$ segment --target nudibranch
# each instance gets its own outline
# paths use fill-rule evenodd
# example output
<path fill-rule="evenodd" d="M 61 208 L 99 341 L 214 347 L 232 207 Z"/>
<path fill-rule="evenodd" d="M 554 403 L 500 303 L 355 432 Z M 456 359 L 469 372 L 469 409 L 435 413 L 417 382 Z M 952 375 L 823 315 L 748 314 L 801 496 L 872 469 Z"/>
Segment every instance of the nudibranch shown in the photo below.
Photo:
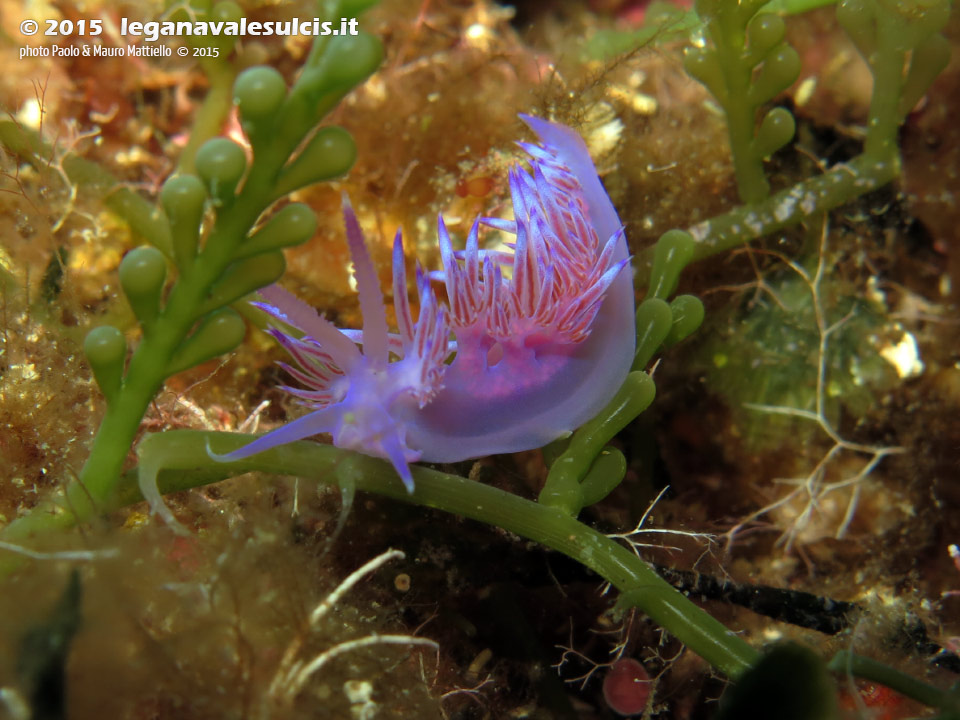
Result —
<path fill-rule="evenodd" d="M 383 300 L 375 270 L 353 210 L 344 202 L 346 236 L 353 260 L 363 322 L 362 330 L 341 330 L 277 285 L 261 290 L 262 301 L 255 304 L 274 318 L 304 333 L 298 338 L 276 327 L 269 330 L 295 361 L 282 366 L 304 387 L 283 387 L 313 411 L 218 459 L 231 462 L 285 443 L 323 433 L 331 434 L 334 445 L 390 460 L 410 492 L 414 487 L 409 462 L 447 462 L 536 448 L 568 434 L 597 414 L 612 398 L 630 371 L 635 345 L 634 296 L 623 227 L 579 135 L 567 127 L 530 116 L 520 116 L 540 138 L 539 144 L 519 143 L 529 156 L 530 171 L 514 166 L 508 176 L 515 219 L 477 218 L 461 251 L 455 250 L 441 215 L 437 223 L 442 269 L 426 274 L 417 266 L 418 320 L 413 320 L 407 295 L 404 251 L 399 231 L 393 245 L 393 293 L 399 333 L 389 333 Z M 515 236 L 508 250 L 481 250 L 479 239 L 481 225 Z M 445 284 L 446 301 L 440 301 L 432 283 Z"/>

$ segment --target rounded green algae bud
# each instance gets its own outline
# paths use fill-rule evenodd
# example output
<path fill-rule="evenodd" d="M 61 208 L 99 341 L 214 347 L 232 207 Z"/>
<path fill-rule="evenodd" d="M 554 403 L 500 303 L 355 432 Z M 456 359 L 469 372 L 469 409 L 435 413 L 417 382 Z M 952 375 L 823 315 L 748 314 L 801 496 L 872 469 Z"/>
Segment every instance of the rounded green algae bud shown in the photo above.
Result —
<path fill-rule="evenodd" d="M 601 501 L 623 481 L 627 468 L 627 462 L 622 452 L 615 448 L 608 446 L 597 456 L 581 484 L 581 500 L 583 508 Z"/>
<path fill-rule="evenodd" d="M 225 0 L 218 3 L 213 6 L 208 17 L 210 21 L 227 23 L 234 22 L 239 23 L 244 15 L 242 8 L 236 3 L 229 0 Z M 207 43 L 211 47 L 216 47 L 222 50 L 224 54 L 229 53 L 233 49 L 239 37 L 235 35 L 222 34 L 218 36 L 211 36 Z"/>
<path fill-rule="evenodd" d="M 211 196 L 223 201 L 231 197 L 246 168 L 246 156 L 242 147 L 231 140 L 222 137 L 211 139 L 202 145 L 197 152 L 195 160 L 196 169 L 202 179 L 207 183 Z"/>
<path fill-rule="evenodd" d="M 361 29 L 357 35 L 345 35 L 332 38 L 326 56 L 324 66 L 326 83 L 330 85 L 346 85 L 350 87 L 357 85 L 376 70 L 383 58 L 383 45 L 377 37 Z"/>
<path fill-rule="evenodd" d="M 799 76 L 801 68 L 801 63 L 798 52 L 784 42 L 765 58 L 756 77 L 749 90 L 750 101 L 755 104 L 763 104 L 791 85 Z"/>
<path fill-rule="evenodd" d="M 142 246 L 128 253 L 121 261 L 118 274 L 122 288 L 139 321 L 145 325 L 153 321 L 159 313 L 160 300 L 167 272 L 166 260 L 160 251 L 150 246 Z"/>
<path fill-rule="evenodd" d="M 221 278 L 213 287 L 206 301 L 202 307 L 201 312 L 207 312 L 222 307 L 280 279 L 286 268 L 284 254 L 279 250 L 255 255 L 234 263 L 229 266 Z"/>
<path fill-rule="evenodd" d="M 125 337 L 121 331 L 115 327 L 107 325 L 95 328 L 89 331 L 84 340 L 83 349 L 92 370 L 97 383 L 108 402 L 112 400 L 119 391 L 121 383 L 127 348 Z"/>
<path fill-rule="evenodd" d="M 302 203 L 291 203 L 278 212 L 269 222 L 266 228 L 256 234 L 255 238 L 268 229 L 287 238 L 290 244 L 300 244 L 312 237 L 318 226 L 316 213 L 308 206 Z"/>
<path fill-rule="evenodd" d="M 663 299 L 670 296 L 676 288 L 680 274 L 692 258 L 695 246 L 694 238 L 687 232 L 676 228 L 664 233 L 658 240 L 654 249 L 654 256 L 652 264 L 648 296 Z"/>
<path fill-rule="evenodd" d="M 229 308 L 212 313 L 209 318 L 193 336 L 201 340 L 210 358 L 233 349 L 242 341 L 246 331 L 246 326 L 241 316 L 235 311 Z"/>
<path fill-rule="evenodd" d="M 785 23 L 779 15 L 764 12 L 753 17 L 747 27 L 747 34 L 750 55 L 758 61 L 784 39 L 786 30 Z"/>
<path fill-rule="evenodd" d="M 643 369 L 667 337 L 673 327 L 673 316 L 670 305 L 666 301 L 659 298 L 648 298 L 639 305 L 636 312 L 636 348 L 634 361 L 632 367 L 635 370 Z"/>
<path fill-rule="evenodd" d="M 793 137 L 796 129 L 795 120 L 792 114 L 786 108 L 778 107 L 773 109 L 764 117 L 754 142 L 758 158 L 766 158 L 788 143 Z"/>
<path fill-rule="evenodd" d="M 118 363 L 124 360 L 127 348 L 124 335 L 117 327 L 106 325 L 89 330 L 85 338 L 83 348 L 88 361 L 94 366 L 101 366 Z"/>
<path fill-rule="evenodd" d="M 356 158 L 357 150 L 353 138 L 345 129 L 335 126 L 320 128 L 301 153 L 282 171 L 276 187 L 278 194 L 286 194 L 311 184 L 331 179 L 345 174 L 352 166 Z"/>
<path fill-rule="evenodd" d="M 702 302 L 698 297 L 691 295 L 679 295 L 669 304 L 672 316 L 672 327 L 664 341 L 664 345 L 671 345 L 681 341 L 697 330 L 702 323 L 705 316 L 705 310 Z"/>
<path fill-rule="evenodd" d="M 215 4 L 210 11 L 210 20 L 214 21 L 231 22 L 239 22 L 243 17 L 243 10 L 237 3 L 230 0 L 224 0 Z"/>
<path fill-rule="evenodd" d="M 236 79 L 233 90 L 234 100 L 237 104 L 243 120 L 254 121 L 270 117 L 279 109 L 287 94 L 287 86 L 282 74 L 270 66 L 257 66 L 243 71 Z"/>
<path fill-rule="evenodd" d="M 175 3 L 176 7 L 171 9 L 171 19 L 176 20 L 185 20 L 196 19 L 191 17 L 191 13 L 196 16 L 203 17 L 207 15 L 212 7 L 212 0 L 186 0 L 186 2 Z M 167 6 L 174 5 L 174 3 L 166 2 Z"/>
<path fill-rule="evenodd" d="M 202 181 L 196 175 L 179 175 L 169 178 L 164 184 L 160 193 L 160 200 L 165 212 L 171 220 L 184 216 L 198 216 L 202 214 L 204 204 L 207 198 L 207 193 Z"/>
<path fill-rule="evenodd" d="M 246 240 L 239 248 L 236 254 L 238 259 L 282 248 L 302 244 L 312 237 L 317 227 L 317 216 L 310 207 L 301 203 L 291 203 L 275 214 L 265 225 Z"/>
<path fill-rule="evenodd" d="M 203 182 L 196 175 L 180 175 L 169 178 L 164 184 L 160 194 L 161 204 L 170 223 L 175 257 L 178 265 L 182 268 L 192 260 L 196 253 L 200 229 L 208 195 Z"/>
<path fill-rule="evenodd" d="M 723 105 L 727 102 L 726 92 L 726 82 L 724 78 L 722 66 L 717 60 L 715 51 L 704 48 L 689 47 L 684 50 L 683 64 L 686 71 L 693 77 L 704 85 L 717 99 Z"/>
<path fill-rule="evenodd" d="M 148 246 L 143 246 L 133 250 L 126 255 L 120 263 L 119 272 L 120 280 L 125 292 L 129 295 L 156 294 L 162 286 L 166 276 L 166 261 L 161 252 L 155 248 Z"/>
<path fill-rule="evenodd" d="M 853 41 L 864 58 L 870 58 L 876 50 L 877 44 L 877 33 L 874 21 L 877 5 L 871 0 L 841 0 L 836 9 L 836 18 Z"/>
<path fill-rule="evenodd" d="M 169 375 L 185 370 L 230 351 L 242 342 L 246 332 L 246 325 L 238 313 L 230 308 L 221 308 L 204 318 L 197 329 L 186 340 L 174 356 L 167 371 Z"/>
<path fill-rule="evenodd" d="M 240 6 L 230 0 L 213 4 L 207 0 L 190 0 L 171 12 L 169 19 L 174 21 L 228 23 L 239 23 L 243 17 L 243 12 Z M 233 49 L 240 36 L 228 32 L 225 24 L 217 35 L 210 30 L 205 34 L 192 34 L 184 38 L 195 48 L 216 48 L 220 51 L 217 57 L 202 54 L 198 61 L 204 65 L 226 63 L 226 57 Z"/>

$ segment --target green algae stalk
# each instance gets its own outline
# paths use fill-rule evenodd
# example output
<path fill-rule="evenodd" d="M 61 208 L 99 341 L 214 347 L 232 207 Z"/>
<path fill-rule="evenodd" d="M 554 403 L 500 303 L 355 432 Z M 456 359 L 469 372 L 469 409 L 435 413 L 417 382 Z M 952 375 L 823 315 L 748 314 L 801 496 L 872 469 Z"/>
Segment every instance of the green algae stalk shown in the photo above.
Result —
<path fill-rule="evenodd" d="M 208 448 L 223 455 L 248 443 L 250 435 L 180 430 L 147 436 L 138 448 L 142 472 L 155 472 L 161 490 L 167 493 L 255 470 L 332 481 L 341 471 L 350 474 L 357 489 L 456 514 L 508 530 L 563 553 L 589 567 L 627 594 L 629 601 L 692 650 L 729 677 L 736 678 L 754 663 L 760 653 L 668 584 L 630 550 L 580 522 L 561 509 L 534 502 L 479 482 L 421 467 L 414 467 L 415 489 L 410 494 L 388 462 L 317 443 L 301 441 L 279 446 L 249 458 L 228 464 L 217 463 L 208 456 Z M 127 477 L 121 489 L 125 503 L 140 500 L 135 477 Z"/>
<path fill-rule="evenodd" d="M 710 44 L 696 45 L 685 50 L 684 65 L 687 71 L 709 89 L 725 112 L 739 194 L 744 203 L 754 203 L 762 200 L 770 193 L 763 167 L 763 160 L 791 140 L 795 130 L 794 118 L 787 110 L 778 108 L 766 113 L 758 128 L 756 122 L 760 108 L 797 79 L 800 69 L 799 55 L 784 41 L 785 23 L 778 15 L 760 11 L 764 3 L 760 0 L 729 1 L 725 0 L 696 0 L 695 9 L 704 21 Z"/>
<path fill-rule="evenodd" d="M 567 448 L 552 464 L 545 484 L 539 496 L 539 503 L 559 509 L 573 516 L 577 515 L 585 504 L 581 483 L 608 442 L 651 404 L 655 396 L 655 386 L 652 378 L 643 371 L 632 371 L 617 393 L 600 414 L 574 432 Z M 615 482 L 622 481 L 622 473 Z M 588 494 L 593 495 L 597 492 L 593 490 Z"/>
<path fill-rule="evenodd" d="M 9 523 L 0 533 L 5 540 L 20 540 L 34 533 L 71 524 L 74 517 L 89 518 L 109 503 L 146 409 L 167 377 L 232 349 L 242 340 L 246 327 L 236 312 L 222 305 L 277 279 L 284 270 L 279 248 L 307 240 L 316 220 L 310 212 L 294 211 L 277 224 L 265 242 L 250 244 L 252 232 L 260 217 L 284 193 L 279 191 L 281 173 L 298 146 L 312 133 L 326 112 L 377 68 L 383 55 L 378 39 L 361 31 L 361 35 L 346 42 L 328 42 L 284 99 L 279 109 L 268 117 L 256 113 L 243 121 L 271 129 L 269 140 L 260 144 L 248 169 L 244 150 L 225 137 L 205 140 L 193 159 L 199 178 L 185 172 L 166 181 L 160 201 L 168 213 L 150 209 L 151 238 L 163 254 L 150 247 L 131 251 L 121 268 L 121 285 L 145 331 L 124 372 L 119 331 L 97 328 L 84 347 L 107 401 L 106 412 L 78 480 L 68 484 L 62 496 Z M 4 144 L 14 143 L 38 157 L 43 146 L 38 139 L 13 127 L 2 127 Z M 325 164 L 318 163 L 313 181 L 347 172 L 353 156 L 340 154 Z M 79 161 L 71 181 L 91 175 L 113 192 L 115 180 L 91 162 Z M 205 191 L 216 215 L 202 248 L 198 250 L 199 224 L 205 211 Z M 178 275 L 161 307 L 166 262 L 163 255 L 177 262 Z M 218 3 L 213 12 L 234 13 L 233 3 Z M 266 104 L 274 103 L 278 94 L 268 82 Z M 240 87 L 239 94 L 247 98 L 247 108 L 253 101 L 249 87 Z M 313 70 L 321 70 L 306 85 L 302 79 Z M 179 231 L 175 245 L 171 238 L 171 225 Z M 271 132 L 282 124 L 286 134 Z"/>
<path fill-rule="evenodd" d="M 949 59 L 949 45 L 940 32 L 949 16 L 949 0 L 903 0 L 887 3 L 877 3 L 846 0 L 837 7 L 838 18 L 868 62 L 874 81 L 863 153 L 849 161 L 758 201 L 739 206 L 728 212 L 692 226 L 687 230 L 696 242 L 691 261 L 701 260 L 830 211 L 885 185 L 898 177 L 901 166 L 897 141 L 897 133 L 906 113 L 927 90 Z M 653 271 L 656 249 L 649 248 L 637 254 L 635 262 L 641 284 L 646 284 Z"/>
<path fill-rule="evenodd" d="M 632 369 L 636 371 L 646 368 L 653 356 L 663 343 L 669 334 L 673 324 L 673 317 L 670 305 L 663 299 L 652 297 L 643 301 L 638 307 L 636 313 L 637 345 Z"/>

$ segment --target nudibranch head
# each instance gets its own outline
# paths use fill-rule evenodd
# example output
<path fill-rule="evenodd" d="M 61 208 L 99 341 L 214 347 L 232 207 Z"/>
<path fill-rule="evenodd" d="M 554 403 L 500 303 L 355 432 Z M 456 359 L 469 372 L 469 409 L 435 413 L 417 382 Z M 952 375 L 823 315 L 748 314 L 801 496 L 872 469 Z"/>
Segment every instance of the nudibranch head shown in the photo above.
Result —
<path fill-rule="evenodd" d="M 634 352 L 633 292 L 623 229 L 580 137 L 568 128 L 531 117 L 522 117 L 542 139 L 538 145 L 520 144 L 530 156 L 531 171 L 513 167 L 509 181 L 515 219 L 478 218 L 462 251 L 456 251 L 441 217 L 438 223 L 442 270 L 425 274 L 417 267 L 418 318 L 412 318 L 406 291 L 406 272 L 402 240 L 398 232 L 393 249 L 393 291 L 399 333 L 389 334 L 380 288 L 356 218 L 348 202 L 344 207 L 347 240 L 352 254 L 363 321 L 363 330 L 340 330 L 277 285 L 264 289 L 257 305 L 275 319 L 304 333 L 301 338 L 276 327 L 270 331 L 295 361 L 283 366 L 303 387 L 285 387 L 313 411 L 218 460 L 236 460 L 284 443 L 322 433 L 332 434 L 333 444 L 390 460 L 411 492 L 414 486 L 408 463 L 419 460 L 446 462 L 535 448 L 569 433 L 594 416 L 610 400 L 628 373 Z M 511 252 L 480 249 L 480 226 L 488 226 L 516 236 Z M 445 283 L 448 304 L 440 303 L 430 281 Z"/>
<path fill-rule="evenodd" d="M 405 266 L 401 236 L 397 235 L 394 245 L 394 294 L 399 299 L 396 310 L 401 334 L 390 336 L 375 271 L 352 207 L 345 201 L 344 210 L 347 239 L 352 254 L 364 323 L 362 332 L 340 330 L 299 299 L 275 284 L 260 291 L 263 301 L 253 303 L 275 319 L 304 333 L 301 338 L 273 326 L 268 332 L 287 350 L 295 364 L 280 363 L 287 372 L 302 384 L 302 388 L 281 386 L 314 411 L 269 433 L 231 454 L 214 457 L 225 461 L 241 459 L 275 446 L 322 433 L 331 433 L 335 445 L 391 460 L 409 489 L 413 487 L 408 463 L 420 459 L 420 453 L 406 445 L 405 421 L 440 392 L 450 348 L 446 309 L 440 306 L 422 271 L 417 276 L 420 313 L 414 324 L 406 297 Z M 391 352 L 399 359 L 390 361 Z"/>

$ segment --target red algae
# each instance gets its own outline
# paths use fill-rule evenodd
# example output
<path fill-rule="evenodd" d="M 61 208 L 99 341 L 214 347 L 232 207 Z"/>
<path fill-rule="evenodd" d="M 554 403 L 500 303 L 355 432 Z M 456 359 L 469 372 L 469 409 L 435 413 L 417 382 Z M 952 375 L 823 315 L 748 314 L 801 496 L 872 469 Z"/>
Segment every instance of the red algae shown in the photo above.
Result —
<path fill-rule="evenodd" d="M 633 658 L 621 658 L 614 663 L 604 676 L 603 685 L 603 697 L 609 707 L 620 715 L 627 716 L 638 715 L 645 710 L 650 699 L 651 691 L 651 679 L 643 665 Z"/>

